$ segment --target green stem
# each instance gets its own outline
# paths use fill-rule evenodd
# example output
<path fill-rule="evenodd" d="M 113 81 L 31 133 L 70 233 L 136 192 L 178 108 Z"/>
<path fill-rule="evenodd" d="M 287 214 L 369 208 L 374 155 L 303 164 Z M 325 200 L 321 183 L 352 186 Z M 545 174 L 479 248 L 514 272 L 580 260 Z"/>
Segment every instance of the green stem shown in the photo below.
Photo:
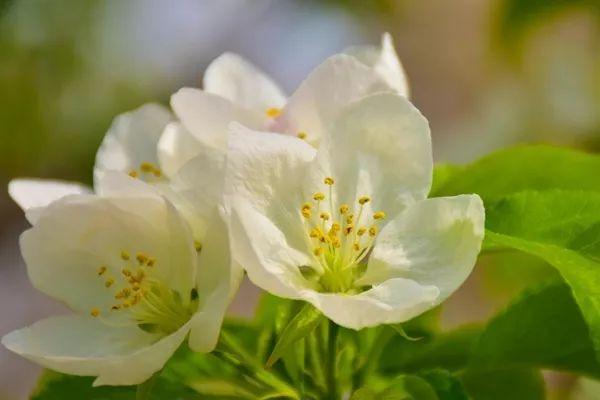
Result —
<path fill-rule="evenodd" d="M 373 343 L 365 364 L 361 370 L 355 376 L 353 387 L 358 388 L 364 385 L 368 377 L 373 373 L 377 366 L 381 355 L 385 347 L 388 343 L 395 333 L 392 329 L 386 326 L 383 326 Z"/>
<path fill-rule="evenodd" d="M 149 378 L 149 379 L 142 383 L 137 386 L 136 393 L 136 400 L 146 400 L 150 398 L 150 394 L 151 392 L 157 377 L 159 376 L 160 372 L 161 371 L 159 371 Z"/>
<path fill-rule="evenodd" d="M 338 326 L 333 321 L 329 321 L 327 359 L 327 383 L 328 393 L 327 400 L 338 400 L 337 385 L 336 367 L 337 351 L 337 346 Z"/>

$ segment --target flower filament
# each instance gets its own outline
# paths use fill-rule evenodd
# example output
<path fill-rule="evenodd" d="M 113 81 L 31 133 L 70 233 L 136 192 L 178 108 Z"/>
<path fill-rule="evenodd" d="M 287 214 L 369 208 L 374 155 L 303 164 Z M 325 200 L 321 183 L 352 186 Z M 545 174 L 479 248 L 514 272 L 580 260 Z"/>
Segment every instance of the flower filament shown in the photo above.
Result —
<path fill-rule="evenodd" d="M 300 211 L 306 235 L 306 242 L 310 249 L 314 261 L 317 265 L 310 268 L 302 267 L 301 271 L 307 279 L 313 279 L 317 284 L 319 289 L 328 292 L 352 293 L 363 289 L 354 286 L 354 281 L 364 273 L 365 267 L 363 262 L 370 252 L 376 238 L 379 229 L 377 224 L 385 218 L 384 211 L 375 211 L 371 216 L 367 216 L 367 204 L 371 202 L 371 198 L 367 196 L 360 196 L 354 205 L 343 203 L 336 207 L 333 196 L 333 187 L 336 181 L 331 177 L 326 177 L 323 182 L 328 188 L 328 195 L 322 192 L 313 193 L 312 200 L 301 204 Z"/>
<path fill-rule="evenodd" d="M 145 253 L 139 252 L 133 256 L 126 250 L 120 252 L 120 258 L 124 264 L 117 276 L 111 276 L 110 271 L 116 270 L 104 265 L 100 266 L 97 271 L 97 275 L 101 280 L 104 288 L 113 292 L 114 302 L 106 312 L 111 313 L 126 313 L 132 323 L 147 331 L 168 334 L 174 332 L 187 322 L 198 306 L 197 300 L 198 296 L 195 288 L 188 296 L 184 296 L 169 287 L 159 279 L 151 271 L 156 267 L 157 259 Z M 94 317 L 101 317 L 104 311 L 94 306 L 89 313 Z M 102 319 L 110 325 L 112 321 Z"/>

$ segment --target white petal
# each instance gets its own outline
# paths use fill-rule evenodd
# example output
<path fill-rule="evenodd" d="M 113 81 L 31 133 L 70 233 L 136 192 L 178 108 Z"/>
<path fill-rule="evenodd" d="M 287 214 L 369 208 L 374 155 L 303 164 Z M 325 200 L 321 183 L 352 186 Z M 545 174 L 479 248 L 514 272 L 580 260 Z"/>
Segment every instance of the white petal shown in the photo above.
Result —
<path fill-rule="evenodd" d="M 120 115 L 115 118 L 96 155 L 95 176 L 102 171 L 113 170 L 127 172 L 133 169 L 138 169 L 143 162 L 148 162 L 158 165 L 158 161 L 156 147 L 159 139 L 165 127 L 173 117 L 166 108 L 156 104 L 147 104 L 135 110 Z"/>
<path fill-rule="evenodd" d="M 263 72 L 237 54 L 229 53 L 224 53 L 210 64 L 206 70 L 203 81 L 204 90 L 218 95 L 227 99 L 239 106 L 262 113 L 269 108 L 281 108 L 285 103 L 285 96 L 279 87 Z"/>
<path fill-rule="evenodd" d="M 310 302 L 332 320 L 339 325 L 356 330 L 382 324 L 399 323 L 409 320 L 433 307 L 439 294 L 439 290 L 436 286 L 421 285 L 413 280 L 398 278 L 386 281 L 365 292 L 355 295 L 331 293 L 319 293 L 307 290 L 302 292 L 302 298 Z"/>
<path fill-rule="evenodd" d="M 427 199 L 408 208 L 399 216 L 390 222 L 381 230 L 370 258 L 366 274 L 359 283 L 364 284 L 376 284 L 392 277 L 400 277 L 413 280 L 422 285 L 431 285 L 439 288 L 440 295 L 436 302 L 442 302 L 462 284 L 474 267 L 484 234 L 484 209 L 481 199 L 476 195 L 463 195 L 452 197 Z"/>
<path fill-rule="evenodd" d="M 171 106 L 185 128 L 198 140 L 202 143 L 220 149 L 226 149 L 227 143 L 227 129 L 230 122 L 236 121 L 252 128 L 261 128 L 266 122 L 266 116 L 239 107 L 223 97 L 192 88 L 182 88 L 171 97 Z"/>
<path fill-rule="evenodd" d="M 433 164 L 432 160 L 430 132 L 427 120 L 403 97 L 389 93 L 372 95 L 350 105 L 342 112 L 332 128 L 332 135 L 319 150 L 315 167 L 320 169 L 321 178 L 312 180 L 321 183 L 324 176 L 332 176 L 336 182 L 335 186 L 339 201 L 351 204 L 358 196 L 366 195 L 372 198 L 370 205 L 375 210 L 382 210 L 389 216 L 394 216 L 409 204 L 426 198 L 431 186 Z"/>
<path fill-rule="evenodd" d="M 28 327 L 10 333 L 2 338 L 2 344 L 12 351 L 32 361 L 51 369 L 68 374 L 90 376 L 98 376 L 93 385 L 132 385 L 141 383 L 160 370 L 183 341 L 189 330 L 190 322 L 177 331 L 157 341 L 155 336 L 144 332 L 135 326 L 125 328 L 111 327 L 94 318 L 71 315 L 44 319 Z"/>
<path fill-rule="evenodd" d="M 299 267 L 312 264 L 310 257 L 302 252 L 290 246 L 284 233 L 269 219 L 255 210 L 253 206 L 244 200 L 239 199 L 234 203 L 231 216 L 230 231 L 231 245 L 233 257 L 244 267 L 250 280 L 258 286 L 278 296 L 289 298 L 300 298 L 299 290 L 311 288 L 309 284 L 301 275 Z"/>
<path fill-rule="evenodd" d="M 252 131 L 233 123 L 231 128 L 229 152 L 227 156 L 226 197 L 234 196 L 243 198 L 260 213 L 273 221 L 286 235 L 291 245 L 298 248 L 304 245 L 305 234 L 301 223 L 299 211 L 303 201 L 302 184 L 308 168 L 316 153 L 312 147 L 303 141 L 286 135 Z"/>
<path fill-rule="evenodd" d="M 198 154 L 202 146 L 200 142 L 186 130 L 180 122 L 171 122 L 165 129 L 158 143 L 158 155 L 161 169 L 166 176 L 171 177 L 186 163 Z"/>
<path fill-rule="evenodd" d="M 104 280 L 113 277 L 117 288 L 125 262 L 121 259 L 121 251 L 127 251 L 133 260 L 139 251 L 157 259 L 151 273 L 173 289 L 184 295 L 189 294 L 195 278 L 195 252 L 189 228 L 170 204 L 161 199 L 132 197 L 112 199 L 83 195 L 66 197 L 48 206 L 34 227 L 23 233 L 21 237 L 21 251 L 27 265 L 29 276 L 34 286 L 46 294 L 63 301 L 71 308 L 88 314 L 93 307 L 108 311 L 113 303 L 116 290 L 104 288 Z M 97 273 L 101 266 L 107 266 L 107 272 L 100 278 Z"/>
<path fill-rule="evenodd" d="M 26 217 L 31 224 L 35 223 L 43 209 L 51 203 L 64 197 L 69 195 L 89 193 L 91 189 L 86 186 L 77 183 L 38 179 L 15 179 L 9 182 L 8 189 L 9 194 L 14 201 L 25 211 Z"/>
<path fill-rule="evenodd" d="M 368 67 L 353 57 L 345 55 L 336 55 L 328 59 L 314 70 L 290 98 L 280 117 L 278 117 L 273 127 L 274 131 L 296 135 L 301 132 L 306 133 L 306 140 L 313 145 L 317 145 L 333 120 L 346 105 L 367 95 L 391 90 L 387 84 L 373 69 Z"/>
<path fill-rule="evenodd" d="M 407 78 L 401 63 L 395 50 L 392 37 L 389 33 L 385 33 L 382 37 L 381 46 L 357 46 L 346 49 L 344 53 L 353 56 L 366 65 L 374 69 L 387 83 L 396 93 L 405 97 L 409 97 L 409 88 Z"/>
<path fill-rule="evenodd" d="M 243 271 L 238 264 L 232 262 L 228 237 L 228 232 L 226 223 L 216 210 L 214 216 L 209 225 L 208 234 L 202 242 L 202 250 L 199 257 L 197 280 L 200 308 L 192 320 L 189 342 L 190 347 L 195 351 L 206 352 L 212 351 L 217 343 L 221 326 L 226 310 L 237 291 L 243 275 Z"/>
<path fill-rule="evenodd" d="M 214 218 L 218 205 L 221 201 L 223 195 L 225 175 L 225 151 L 203 145 L 198 147 L 196 156 L 190 160 L 173 175 L 168 187 L 160 187 L 168 198 L 173 202 L 191 226 L 197 239 L 204 238 L 208 224 Z"/>

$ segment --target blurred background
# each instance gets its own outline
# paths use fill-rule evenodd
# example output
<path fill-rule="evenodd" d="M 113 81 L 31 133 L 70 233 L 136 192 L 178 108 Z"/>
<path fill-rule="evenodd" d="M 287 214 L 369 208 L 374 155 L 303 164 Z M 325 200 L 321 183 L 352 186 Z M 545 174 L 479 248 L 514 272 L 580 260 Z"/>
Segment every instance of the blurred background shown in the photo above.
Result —
<path fill-rule="evenodd" d="M 578 147 L 594 152 L 600 150 L 600 0 L 323 0 L 319 1 L 267 0 L 126 0 L 0 0 L 0 240 L 0 335 L 65 309 L 31 288 L 18 251 L 18 236 L 27 226 L 20 210 L 8 198 L 5 187 L 10 178 L 26 176 L 59 178 L 90 183 L 95 151 L 115 115 L 150 101 L 168 103 L 169 95 L 182 86 L 198 86 L 206 64 L 224 51 L 238 52 L 273 76 L 289 94 L 320 61 L 352 44 L 378 44 L 382 32 L 390 31 L 411 83 L 412 100 L 431 123 L 436 161 L 465 163 L 498 148 L 525 142 L 542 142 Z M 466 322 L 484 319 L 533 279 L 553 272 L 540 262 L 515 275 L 514 268 L 524 256 L 508 255 L 504 258 L 481 259 L 481 267 L 449 302 L 443 313 L 444 326 L 450 328 Z M 0 348 L 0 399 L 25 399 L 33 387 L 40 368 Z M 546 373 L 547 385 L 552 399 L 599 399 L 599 386 L 562 374 Z M 230 312 L 250 315 L 257 291 L 247 284 Z"/>

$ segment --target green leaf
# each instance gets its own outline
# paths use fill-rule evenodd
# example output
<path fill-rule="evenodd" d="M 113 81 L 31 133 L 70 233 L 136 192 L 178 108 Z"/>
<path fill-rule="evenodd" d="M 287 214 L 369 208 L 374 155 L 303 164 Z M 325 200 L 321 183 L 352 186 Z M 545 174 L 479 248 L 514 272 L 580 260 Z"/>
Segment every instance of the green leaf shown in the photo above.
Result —
<path fill-rule="evenodd" d="M 568 286 L 563 283 L 555 283 L 526 291 L 510 306 L 491 320 L 481 335 L 474 349 L 470 367 L 471 370 L 484 371 L 511 368 L 535 367 L 568 371 L 600 376 L 600 365 L 595 358 L 588 328 Z"/>
<path fill-rule="evenodd" d="M 485 249 L 509 248 L 525 252 L 541 258 L 557 269 L 564 280 L 568 283 L 590 329 L 597 355 L 600 356 L 600 193 L 575 191 L 549 191 L 545 192 L 522 192 L 507 197 L 498 202 L 488 206 L 486 210 L 486 230 Z"/>
<path fill-rule="evenodd" d="M 434 370 L 419 373 L 419 376 L 427 381 L 434 389 L 437 395 L 440 400 L 468 400 L 468 397 L 459 379 L 446 370 L 438 369 Z"/>
<path fill-rule="evenodd" d="M 387 389 L 378 394 L 377 399 L 386 400 L 439 400 L 439 399 L 433 387 L 424 379 L 418 376 L 410 375 L 397 377 L 394 381 Z"/>
<path fill-rule="evenodd" d="M 461 168 L 453 168 L 444 166 L 442 171 L 437 172 L 440 183 L 435 185 L 431 193 L 431 197 L 454 195 L 466 193 L 478 193 L 485 202 L 496 200 L 509 194 L 525 190 L 542 190 L 555 189 L 600 191 L 600 179 L 596 176 L 600 170 L 600 160 L 599 156 L 568 149 L 544 146 L 524 146 L 499 151 L 491 154 L 471 164 Z"/>
<path fill-rule="evenodd" d="M 279 337 L 274 349 L 266 363 L 267 367 L 271 367 L 284 353 L 292 344 L 303 338 L 312 332 L 322 320 L 322 314 L 315 308 L 311 305 L 307 303 L 298 314 L 297 313 L 285 328 Z"/>
<path fill-rule="evenodd" d="M 350 398 L 350 400 L 375 400 L 377 399 L 376 394 L 372 389 L 368 388 L 360 388 L 354 392 Z"/>
<path fill-rule="evenodd" d="M 397 335 L 389 341 L 382 352 L 378 365 L 382 373 L 388 375 L 396 374 L 400 371 L 407 372 L 417 372 L 430 369 L 441 368 L 453 371 L 463 368 L 468 364 L 471 356 L 471 349 L 476 342 L 481 331 L 481 327 L 473 326 L 466 326 L 450 332 L 444 333 L 418 341 L 408 341 Z"/>
<path fill-rule="evenodd" d="M 464 375 L 462 379 L 464 385 L 468 393 L 473 400 L 541 400 L 545 399 L 545 393 L 543 377 L 539 371 L 528 369 L 509 369 L 483 373 L 473 372 Z"/>

